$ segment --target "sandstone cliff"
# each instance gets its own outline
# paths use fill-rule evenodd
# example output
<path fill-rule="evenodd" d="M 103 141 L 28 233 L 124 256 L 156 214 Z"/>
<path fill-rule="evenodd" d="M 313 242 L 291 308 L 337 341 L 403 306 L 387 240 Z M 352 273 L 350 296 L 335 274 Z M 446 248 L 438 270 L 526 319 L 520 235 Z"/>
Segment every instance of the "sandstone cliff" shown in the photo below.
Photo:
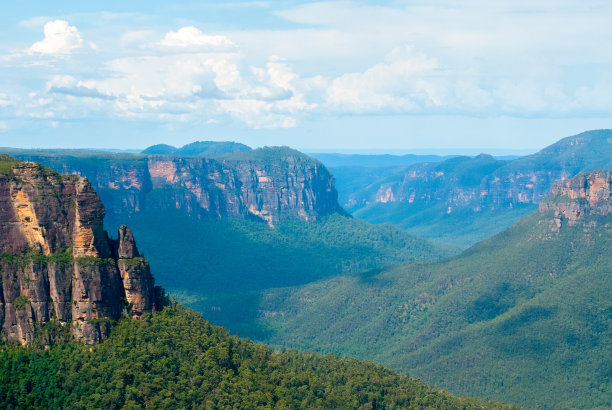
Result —
<path fill-rule="evenodd" d="M 540 203 L 539 208 L 541 214 L 552 213 L 555 226 L 557 230 L 564 225 L 574 226 L 581 222 L 590 215 L 599 215 L 603 216 L 612 214 L 612 171 L 604 170 L 578 174 L 572 178 L 553 185 L 550 196 L 546 198 Z M 585 225 L 585 229 L 596 222 L 592 221 Z"/>
<path fill-rule="evenodd" d="M 89 181 L 83 177 L 62 175 L 33 162 L 18 162 L 4 155 L 0 160 L 0 323 L 3 339 L 28 344 L 37 340 L 45 344 L 51 343 L 55 333 L 68 329 L 77 339 L 91 343 L 104 339 L 108 333 L 110 321 L 127 314 L 138 318 L 143 312 L 155 310 L 155 293 L 153 280 L 147 261 L 139 255 L 129 228 L 122 227 L 116 240 L 109 239 L 103 228 L 104 207 Z"/>
<path fill-rule="evenodd" d="M 123 216 L 152 209 L 161 210 L 173 209 L 185 211 L 193 215 L 218 218 L 225 217 L 253 218 L 263 220 L 270 224 L 289 218 L 315 220 L 323 215 L 344 211 L 337 203 L 337 195 L 333 177 L 321 163 L 296 151 L 284 147 L 280 148 L 266 148 L 211 158 L 162 155 L 104 155 L 72 156 L 69 151 L 64 154 L 38 153 L 24 151 L 13 153 L 18 158 L 39 162 L 63 173 L 74 173 L 87 177 L 101 197 L 108 211 Z"/>
<path fill-rule="evenodd" d="M 578 172 L 612 168 L 612 130 L 601 130 L 587 132 L 563 139 L 535 154 L 514 160 L 498 160 L 488 155 L 482 154 L 473 158 L 467 157 L 459 157 L 436 163 L 423 163 L 414 165 L 381 181 L 373 181 L 372 185 L 350 195 L 346 205 L 350 209 L 357 209 L 378 203 L 400 202 L 424 206 L 444 205 L 444 212 L 452 213 L 461 208 L 477 212 L 484 210 L 495 210 L 511 208 L 524 204 L 538 204 L 550 191 L 551 186 L 554 182 L 570 178 Z"/>

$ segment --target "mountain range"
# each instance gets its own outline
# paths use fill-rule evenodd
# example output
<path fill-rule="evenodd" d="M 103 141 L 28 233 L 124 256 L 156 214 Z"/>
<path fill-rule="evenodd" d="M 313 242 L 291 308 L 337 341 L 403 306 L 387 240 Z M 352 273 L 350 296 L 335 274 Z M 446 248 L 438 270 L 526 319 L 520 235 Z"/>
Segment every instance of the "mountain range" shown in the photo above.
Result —
<path fill-rule="evenodd" d="M 534 154 L 511 160 L 497 158 L 484 154 L 475 157 L 459 156 L 442 160 L 422 161 L 401 169 L 397 167 L 375 168 L 367 166 L 369 161 L 365 161 L 363 167 L 346 166 L 334 159 L 330 159 L 330 168 L 338 180 L 339 197 L 344 208 L 355 216 L 373 223 L 389 222 L 419 236 L 465 248 L 509 227 L 521 217 L 536 209 L 539 202 L 550 190 L 552 183 L 572 176 L 580 172 L 612 168 L 612 130 L 596 130 L 564 138 Z M 396 158 L 390 164 L 398 163 Z"/>
<path fill-rule="evenodd" d="M 445 256 L 457 251 L 453 248 L 438 246 L 389 225 L 376 226 L 351 217 L 338 205 L 333 175 L 319 162 L 287 146 L 226 153 L 212 157 L 169 155 L 122 154 L 81 150 L 25 150 L 3 149 L 19 159 L 39 162 L 60 172 L 86 176 L 97 191 L 108 212 L 105 224 L 108 231 L 114 231 L 126 222 L 130 225 L 155 269 L 157 281 L 170 292 L 178 294 L 188 306 L 213 313 L 207 318 L 232 330 L 256 335 L 259 330 L 251 325 L 257 314 L 257 303 L 262 290 L 308 283 L 331 275 L 377 269 L 404 261 Z M 166 242 L 159 238 L 173 238 Z"/>

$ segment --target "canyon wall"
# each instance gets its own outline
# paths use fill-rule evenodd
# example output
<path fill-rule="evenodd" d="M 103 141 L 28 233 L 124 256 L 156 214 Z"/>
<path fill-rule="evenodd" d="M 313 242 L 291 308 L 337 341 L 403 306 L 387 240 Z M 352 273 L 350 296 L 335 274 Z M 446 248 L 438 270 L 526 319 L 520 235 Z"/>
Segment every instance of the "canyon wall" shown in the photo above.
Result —
<path fill-rule="evenodd" d="M 40 154 L 25 151 L 13 154 L 19 158 L 39 162 L 63 173 L 76 174 L 87 177 L 101 197 L 108 211 L 122 216 L 151 209 L 160 210 L 174 209 L 185 211 L 192 215 L 217 218 L 232 217 L 262 219 L 271 225 L 283 219 L 296 218 L 303 220 L 315 220 L 323 215 L 343 211 L 337 202 L 337 195 L 333 177 L 321 163 L 291 149 L 282 147 L 261 149 L 218 158 L 188 157 L 165 155 L 119 155 L 83 156 Z"/>
<path fill-rule="evenodd" d="M 33 162 L 20 162 L 3 155 L 0 160 L 0 318 L 1 338 L 27 345 L 37 341 L 47 344 L 51 343 L 55 334 L 68 330 L 76 339 L 91 343 L 103 340 L 108 333 L 111 321 L 127 315 L 137 318 L 145 312 L 155 310 L 155 288 L 148 262 L 140 256 L 129 228 L 122 226 L 117 239 L 110 239 L 103 229 L 104 207 L 90 182 L 82 176 L 60 174 Z"/>
<path fill-rule="evenodd" d="M 566 224 L 572 226 L 590 215 L 599 215 L 603 216 L 612 214 L 612 171 L 603 170 L 579 174 L 572 178 L 553 185 L 550 196 L 546 198 L 540 203 L 539 208 L 541 214 L 552 213 L 557 230 Z M 586 229 L 597 223 L 596 220 L 584 225 Z"/>
<path fill-rule="evenodd" d="M 523 204 L 537 204 L 549 194 L 552 184 L 571 177 L 579 172 L 612 168 L 612 130 L 599 130 L 586 132 L 575 136 L 565 138 L 550 146 L 534 154 L 514 160 L 498 160 L 489 155 L 482 154 L 475 157 L 457 157 L 442 162 L 416 164 L 382 181 L 374 181 L 372 185 L 350 195 L 345 206 L 352 209 L 357 209 L 379 203 L 404 203 L 425 206 L 444 205 L 444 212 L 451 213 L 460 208 L 468 209 L 472 211 L 509 209 Z"/>

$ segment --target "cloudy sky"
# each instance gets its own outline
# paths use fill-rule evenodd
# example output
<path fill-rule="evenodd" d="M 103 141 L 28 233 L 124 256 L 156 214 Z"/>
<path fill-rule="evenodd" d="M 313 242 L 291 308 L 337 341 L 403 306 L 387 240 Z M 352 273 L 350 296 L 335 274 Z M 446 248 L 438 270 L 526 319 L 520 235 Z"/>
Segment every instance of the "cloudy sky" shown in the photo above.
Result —
<path fill-rule="evenodd" d="M 94 2 L 82 1 L 28 1 L 28 6 L 0 5 L 0 146 L 139 148 L 161 142 L 179 146 L 195 140 L 236 140 L 253 146 L 287 145 L 306 150 L 485 150 L 495 153 L 538 149 L 563 137 L 589 129 L 612 128 L 612 2 L 587 0 L 491 1 L 483 0 L 351 1 L 312 2 L 298 1 L 174 1 L 142 0 Z"/>

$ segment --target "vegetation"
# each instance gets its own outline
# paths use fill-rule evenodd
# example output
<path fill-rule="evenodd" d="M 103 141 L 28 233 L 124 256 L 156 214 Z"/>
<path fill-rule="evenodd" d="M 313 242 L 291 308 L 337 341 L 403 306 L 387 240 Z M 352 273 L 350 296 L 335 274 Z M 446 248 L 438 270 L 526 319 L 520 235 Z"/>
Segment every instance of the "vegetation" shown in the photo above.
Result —
<path fill-rule="evenodd" d="M 14 308 L 17 310 L 22 310 L 24 309 L 26 305 L 31 303 L 31 301 L 28 297 L 21 295 L 14 299 L 13 304 Z"/>
<path fill-rule="evenodd" d="M 164 144 L 160 144 L 149 147 L 141 152 L 144 154 L 167 154 L 183 156 L 209 156 L 242 151 L 248 151 L 252 149 L 244 144 L 226 141 L 225 142 L 209 141 L 197 141 L 178 148 Z"/>
<path fill-rule="evenodd" d="M 552 230 L 553 214 L 542 216 L 537 212 L 524 218 L 511 228 L 451 259 L 435 262 L 413 262 L 366 274 L 336 277 L 299 287 L 270 290 L 259 298 L 260 340 L 268 343 L 371 359 L 400 371 L 408 371 L 429 383 L 447 388 L 453 393 L 471 395 L 542 408 L 610 408 L 612 404 L 612 364 L 609 353 L 612 349 L 612 287 L 609 276 L 612 271 L 612 215 L 587 217 L 575 226 L 564 225 L 559 233 Z"/>
<path fill-rule="evenodd" d="M 221 160 L 244 161 L 252 161 L 275 162 L 285 157 L 292 157 L 304 162 L 309 162 L 314 163 L 318 161 L 305 154 L 286 146 L 276 147 L 264 147 L 253 150 L 227 153 L 217 156 L 217 158 Z"/>
<path fill-rule="evenodd" d="M 185 304 L 202 312 L 213 322 L 228 327 L 231 331 L 256 335 L 257 329 L 253 324 L 257 314 L 260 295 L 265 289 L 304 284 L 337 274 L 351 274 L 378 269 L 403 261 L 441 257 L 450 254 L 451 250 L 439 248 L 389 225 L 377 226 L 337 214 L 328 216 L 315 223 L 289 219 L 272 227 L 258 221 L 235 219 L 214 220 L 192 218 L 180 212 L 142 212 L 127 220 L 115 221 L 107 217 L 107 229 L 113 232 L 121 223 L 128 222 L 138 241 L 139 249 L 145 252 L 151 264 L 156 281 L 173 293 L 178 293 Z"/>
<path fill-rule="evenodd" d="M 13 174 L 12 168 L 19 163 L 19 161 L 6 154 L 0 154 L 0 175 L 7 175 L 12 178 Z"/>
<path fill-rule="evenodd" d="M 381 366 L 331 355 L 324 356 L 293 351 L 283 351 L 276 353 L 267 347 L 231 336 L 222 328 L 212 326 L 196 313 L 175 304 L 158 314 L 145 316 L 142 320 L 123 319 L 112 331 L 109 339 L 99 345 L 87 346 L 72 342 L 63 343 L 46 350 L 9 346 L 0 349 L 0 407 L 8 409 L 25 408 L 242 408 L 246 409 L 283 408 L 353 408 L 357 409 L 392 408 L 453 408 L 472 409 L 513 407 L 472 399 L 455 397 L 442 390 L 430 388 L 421 382 L 385 369 Z"/>
<path fill-rule="evenodd" d="M 519 219 L 538 208 L 536 204 L 522 204 L 512 208 L 497 210 L 482 210 L 474 213 L 470 208 L 456 209 L 451 213 L 446 212 L 448 207 L 446 203 L 428 204 L 413 204 L 401 202 L 393 203 L 375 203 L 354 213 L 355 217 L 361 218 L 372 223 L 391 223 L 408 231 L 413 234 L 441 244 L 450 244 L 465 249 L 474 244 L 498 233 L 509 227 Z"/>

